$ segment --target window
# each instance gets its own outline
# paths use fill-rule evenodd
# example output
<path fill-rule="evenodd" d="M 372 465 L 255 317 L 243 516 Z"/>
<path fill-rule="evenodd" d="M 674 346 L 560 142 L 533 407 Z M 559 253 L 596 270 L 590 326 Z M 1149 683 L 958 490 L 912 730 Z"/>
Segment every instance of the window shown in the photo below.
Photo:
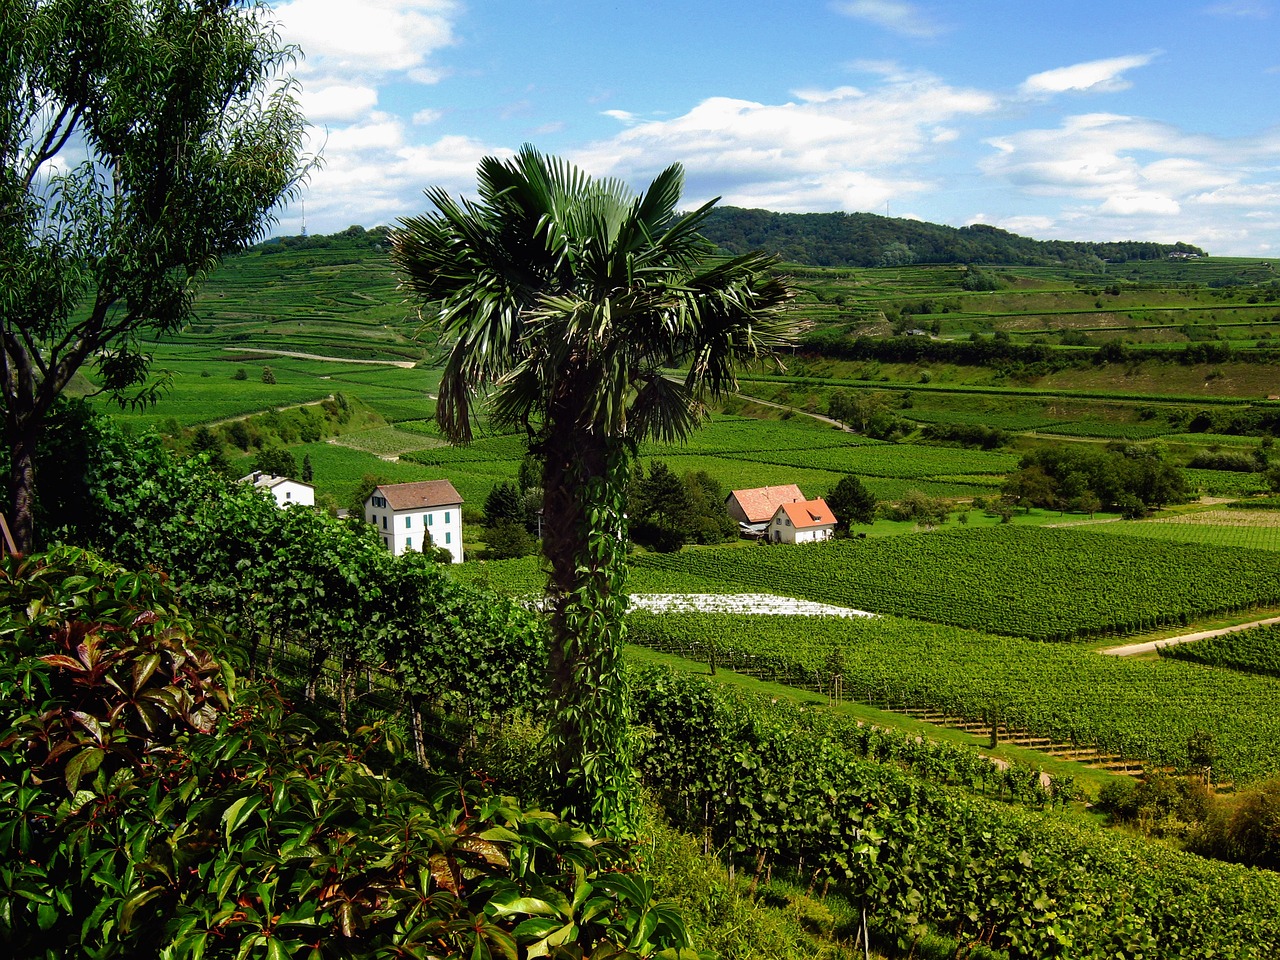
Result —
<path fill-rule="evenodd" d="M 405 549 L 407 550 L 412 549 L 412 538 L 406 537 L 405 544 Z"/>
<path fill-rule="evenodd" d="M 285 491 L 286 495 L 286 499 L 291 499 L 291 491 Z"/>
<path fill-rule="evenodd" d="M 427 514 L 427 520 L 428 526 L 434 525 L 434 514 Z"/>
<path fill-rule="evenodd" d="M 446 531 L 445 536 L 445 543 L 447 544 L 451 543 L 451 533 Z"/>
<path fill-rule="evenodd" d="M 444 520 L 445 524 L 450 524 L 450 512 L 446 511 L 444 515 Z"/>
<path fill-rule="evenodd" d="M 388 519 L 385 515 L 382 518 L 382 526 L 384 530 L 388 528 Z"/>
<path fill-rule="evenodd" d="M 411 529 L 411 524 L 412 516 L 405 516 L 406 524 L 406 529 Z"/>

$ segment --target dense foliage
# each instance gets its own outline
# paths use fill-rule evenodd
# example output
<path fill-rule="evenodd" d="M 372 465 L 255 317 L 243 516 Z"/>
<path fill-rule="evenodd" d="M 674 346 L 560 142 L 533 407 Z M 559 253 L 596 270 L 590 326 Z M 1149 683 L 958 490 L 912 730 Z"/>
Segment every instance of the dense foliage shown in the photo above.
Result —
<path fill-rule="evenodd" d="M 632 872 L 624 853 L 547 814 L 525 810 L 467 780 L 425 779 L 416 791 L 378 773 L 367 754 L 381 748 L 378 730 L 363 730 L 343 743 L 325 742 L 310 723 L 266 688 L 242 685 L 211 651 L 224 645 L 219 629 L 193 613 L 160 575 L 131 573 L 73 549 L 22 560 L 6 558 L 0 575 L 0 942 L 12 956 L 225 958 L 524 957 L 695 957 L 678 913 L 652 901 L 652 885 Z"/>
<path fill-rule="evenodd" d="M 1269 624 L 1249 629 L 1208 637 L 1194 642 L 1160 646 L 1158 651 L 1162 657 L 1276 677 L 1280 677 L 1280 625 Z"/>
<path fill-rule="evenodd" d="M 659 789 L 669 815 L 690 829 L 703 829 L 755 874 L 788 870 L 813 886 L 844 891 L 865 903 L 872 923 L 910 948 L 931 924 L 955 936 L 962 945 L 989 944 L 1016 958 L 1068 957 L 1077 960 L 1146 956 L 1166 958 L 1256 958 L 1280 951 L 1280 880 L 1273 874 L 1217 864 L 1130 839 L 1114 837 L 1054 816 L 1021 811 L 928 785 L 889 765 L 864 762 L 822 718 L 781 705 L 742 703 L 700 680 L 653 671 L 636 684 L 637 718 L 655 728 L 653 747 L 642 759 L 645 777 Z"/>
<path fill-rule="evenodd" d="M 421 747 L 421 713 L 434 705 L 483 715 L 538 698 L 544 688 L 545 639 L 538 619 L 509 600 L 482 602 L 475 592 L 453 582 L 432 556 L 412 552 L 393 558 L 370 527 L 358 520 L 346 522 L 300 507 L 278 508 L 270 495 L 227 480 L 196 461 L 177 461 L 152 437 L 131 439 L 105 420 L 93 420 L 69 433 L 83 450 L 82 475 L 68 482 L 64 502 L 80 505 L 63 535 L 129 567 L 165 569 L 188 595 L 219 615 L 245 648 L 253 669 L 295 677 L 306 699 L 331 701 L 345 723 L 354 704 L 394 684 L 416 744 Z"/>
<path fill-rule="evenodd" d="M 1091 513 L 1100 508 L 1119 510 L 1130 518 L 1146 515 L 1148 510 L 1186 501 L 1189 497 L 1188 484 L 1183 471 L 1158 449 L 1136 444 L 1118 444 L 1101 451 L 1080 443 L 1039 447 L 1023 456 L 1017 471 L 1010 476 L 1005 486 L 1006 496 L 1021 504 L 1079 510 Z"/>
<path fill-rule="evenodd" d="M 0 68 L 0 390 L 3 394 L 3 433 L 9 453 L 9 517 L 21 550 L 37 545 L 32 508 L 36 481 L 32 460 L 48 412 L 82 367 L 95 367 L 103 389 L 128 403 L 155 397 L 158 385 L 145 386 L 151 359 L 137 341 L 143 332 L 174 332 L 189 318 L 198 284 L 220 257 L 255 239 L 274 208 L 296 190 L 303 174 L 302 149 L 306 126 L 288 71 L 296 51 L 282 44 L 265 4 L 232 0 L 122 0 L 105 6 L 80 0 L 19 0 L 0 5 L 0 32 L 5 38 Z"/>
<path fill-rule="evenodd" d="M 1274 748 L 1280 725 L 1274 706 L 1280 694 L 1280 681 L 1267 677 L 1209 671 L 1192 664 L 1106 656 L 1068 644 L 1051 645 L 887 617 L 867 618 L 752 616 L 718 613 L 667 613 L 659 616 L 637 612 L 629 615 L 632 641 L 691 659 L 833 695 L 837 686 L 842 697 L 892 710 L 919 709 L 1046 738 L 1081 752 L 1128 758 L 1130 762 L 1186 770 L 1196 767 L 1189 745 L 1208 738 L 1215 746 L 1214 776 L 1220 781 L 1255 782 L 1280 771 Z"/>
<path fill-rule="evenodd" d="M 900 266 L 912 263 L 1013 264 L 1029 265 L 1063 264 L 1096 269 L 1105 261 L 1163 259 L 1175 252 L 1204 254 L 1203 250 L 1184 243 L 1036 241 L 982 223 L 958 228 L 911 219 L 890 218 L 868 213 L 784 213 L 724 206 L 714 210 L 703 228 L 706 235 L 728 252 L 739 253 L 749 250 L 765 250 L 787 261 L 822 266 L 870 267 Z"/>

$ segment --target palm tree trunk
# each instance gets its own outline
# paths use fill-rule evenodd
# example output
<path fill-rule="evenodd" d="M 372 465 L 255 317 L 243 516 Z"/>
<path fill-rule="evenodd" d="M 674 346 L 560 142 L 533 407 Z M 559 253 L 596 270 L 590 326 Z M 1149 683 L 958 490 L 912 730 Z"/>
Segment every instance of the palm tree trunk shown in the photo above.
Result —
<path fill-rule="evenodd" d="M 625 508 L 627 460 L 620 443 L 555 423 L 544 440 L 544 551 L 551 568 L 548 590 L 551 615 L 549 663 L 553 715 L 550 732 L 555 753 L 555 783 L 562 784 L 559 802 L 566 815 L 621 840 L 635 831 L 636 791 L 629 744 L 629 703 L 621 659 L 627 599 L 625 588 L 627 542 Z"/>

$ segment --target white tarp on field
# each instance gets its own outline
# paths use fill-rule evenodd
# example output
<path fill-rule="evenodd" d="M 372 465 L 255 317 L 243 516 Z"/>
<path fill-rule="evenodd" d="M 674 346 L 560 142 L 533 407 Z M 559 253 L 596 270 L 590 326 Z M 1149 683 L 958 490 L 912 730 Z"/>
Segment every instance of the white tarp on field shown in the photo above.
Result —
<path fill-rule="evenodd" d="M 865 611 L 767 594 L 631 594 L 631 608 L 655 613 L 674 612 L 709 612 L 764 615 L 870 617 L 875 615 Z"/>

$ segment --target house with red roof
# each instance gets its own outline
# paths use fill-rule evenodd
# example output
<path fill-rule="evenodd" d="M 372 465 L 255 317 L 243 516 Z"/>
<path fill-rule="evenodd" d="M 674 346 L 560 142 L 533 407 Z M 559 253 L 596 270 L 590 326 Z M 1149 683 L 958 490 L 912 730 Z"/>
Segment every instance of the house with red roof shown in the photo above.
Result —
<path fill-rule="evenodd" d="M 428 547 L 439 547 L 449 550 L 455 563 L 463 562 L 461 507 L 464 501 L 448 479 L 396 484 L 382 484 L 374 488 L 365 502 L 365 519 L 377 528 L 387 548 L 397 557 L 408 550 L 424 551 Z"/>
<path fill-rule="evenodd" d="M 741 534 L 745 536 L 762 537 L 779 507 L 784 502 L 800 502 L 806 499 L 797 484 L 784 485 L 732 491 L 726 498 L 726 508 L 731 517 L 738 521 Z"/>
<path fill-rule="evenodd" d="M 776 509 L 769 523 L 766 535 L 771 542 L 795 544 L 824 541 L 834 537 L 836 518 L 823 499 L 819 498 L 814 500 L 805 500 L 781 503 Z"/>

